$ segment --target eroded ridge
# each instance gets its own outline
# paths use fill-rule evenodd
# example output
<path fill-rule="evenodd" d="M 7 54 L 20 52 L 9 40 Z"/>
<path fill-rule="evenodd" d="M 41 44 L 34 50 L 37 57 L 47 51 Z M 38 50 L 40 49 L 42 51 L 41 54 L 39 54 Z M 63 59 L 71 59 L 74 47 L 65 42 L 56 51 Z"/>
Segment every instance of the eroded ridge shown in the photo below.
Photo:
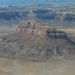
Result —
<path fill-rule="evenodd" d="M 65 32 L 56 30 L 55 28 L 51 27 L 47 24 L 45 24 L 41 25 L 41 23 L 36 21 L 28 21 L 20 23 L 20 25 L 16 28 L 16 32 L 22 33 L 25 34 L 29 34 L 40 35 L 42 37 L 46 37 L 59 38 L 67 38 L 67 36 Z"/>

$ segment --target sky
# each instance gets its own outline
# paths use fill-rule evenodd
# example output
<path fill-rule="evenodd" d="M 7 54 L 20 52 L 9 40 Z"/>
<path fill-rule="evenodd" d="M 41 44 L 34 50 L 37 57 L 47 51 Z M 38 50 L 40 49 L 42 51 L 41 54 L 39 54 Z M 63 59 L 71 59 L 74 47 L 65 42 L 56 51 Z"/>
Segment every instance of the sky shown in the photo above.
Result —
<path fill-rule="evenodd" d="M 41 4 L 54 3 L 75 3 L 75 0 L 0 0 L 0 5 L 11 4 Z"/>

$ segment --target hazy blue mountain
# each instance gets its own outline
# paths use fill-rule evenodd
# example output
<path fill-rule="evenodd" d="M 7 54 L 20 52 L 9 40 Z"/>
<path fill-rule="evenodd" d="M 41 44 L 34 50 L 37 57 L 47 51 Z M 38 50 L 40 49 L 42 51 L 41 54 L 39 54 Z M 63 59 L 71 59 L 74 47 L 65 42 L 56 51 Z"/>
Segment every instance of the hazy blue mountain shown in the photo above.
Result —
<path fill-rule="evenodd" d="M 75 3 L 75 0 L 0 0 L 0 5 L 11 4 L 39 4 L 52 3 Z"/>

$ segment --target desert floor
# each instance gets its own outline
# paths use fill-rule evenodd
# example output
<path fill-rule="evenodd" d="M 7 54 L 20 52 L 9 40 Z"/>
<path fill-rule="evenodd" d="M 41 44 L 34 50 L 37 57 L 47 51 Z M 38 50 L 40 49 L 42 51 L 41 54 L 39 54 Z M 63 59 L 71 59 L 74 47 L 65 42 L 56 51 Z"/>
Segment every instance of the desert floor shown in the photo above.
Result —
<path fill-rule="evenodd" d="M 0 75 L 75 75 L 75 59 L 58 59 L 60 60 L 56 59 L 53 59 L 49 61 L 45 62 L 25 62 L 22 60 L 13 60 L 5 58 L 0 58 Z"/>
<path fill-rule="evenodd" d="M 63 31 L 72 36 L 75 36 L 75 27 L 73 28 L 59 28 L 57 29 Z"/>
<path fill-rule="evenodd" d="M 0 36 L 3 35 L 4 35 L 15 32 L 16 28 L 15 27 L 11 28 L 5 27 L 0 27 Z"/>

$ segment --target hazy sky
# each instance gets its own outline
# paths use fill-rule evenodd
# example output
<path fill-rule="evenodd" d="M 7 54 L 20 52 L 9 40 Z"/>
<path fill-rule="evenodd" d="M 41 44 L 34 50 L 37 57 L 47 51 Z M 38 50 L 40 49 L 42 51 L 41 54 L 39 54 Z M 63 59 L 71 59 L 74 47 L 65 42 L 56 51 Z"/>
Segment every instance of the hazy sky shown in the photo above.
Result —
<path fill-rule="evenodd" d="M 3 4 L 35 4 L 48 3 L 75 3 L 75 0 L 0 0 L 0 5 Z"/>

